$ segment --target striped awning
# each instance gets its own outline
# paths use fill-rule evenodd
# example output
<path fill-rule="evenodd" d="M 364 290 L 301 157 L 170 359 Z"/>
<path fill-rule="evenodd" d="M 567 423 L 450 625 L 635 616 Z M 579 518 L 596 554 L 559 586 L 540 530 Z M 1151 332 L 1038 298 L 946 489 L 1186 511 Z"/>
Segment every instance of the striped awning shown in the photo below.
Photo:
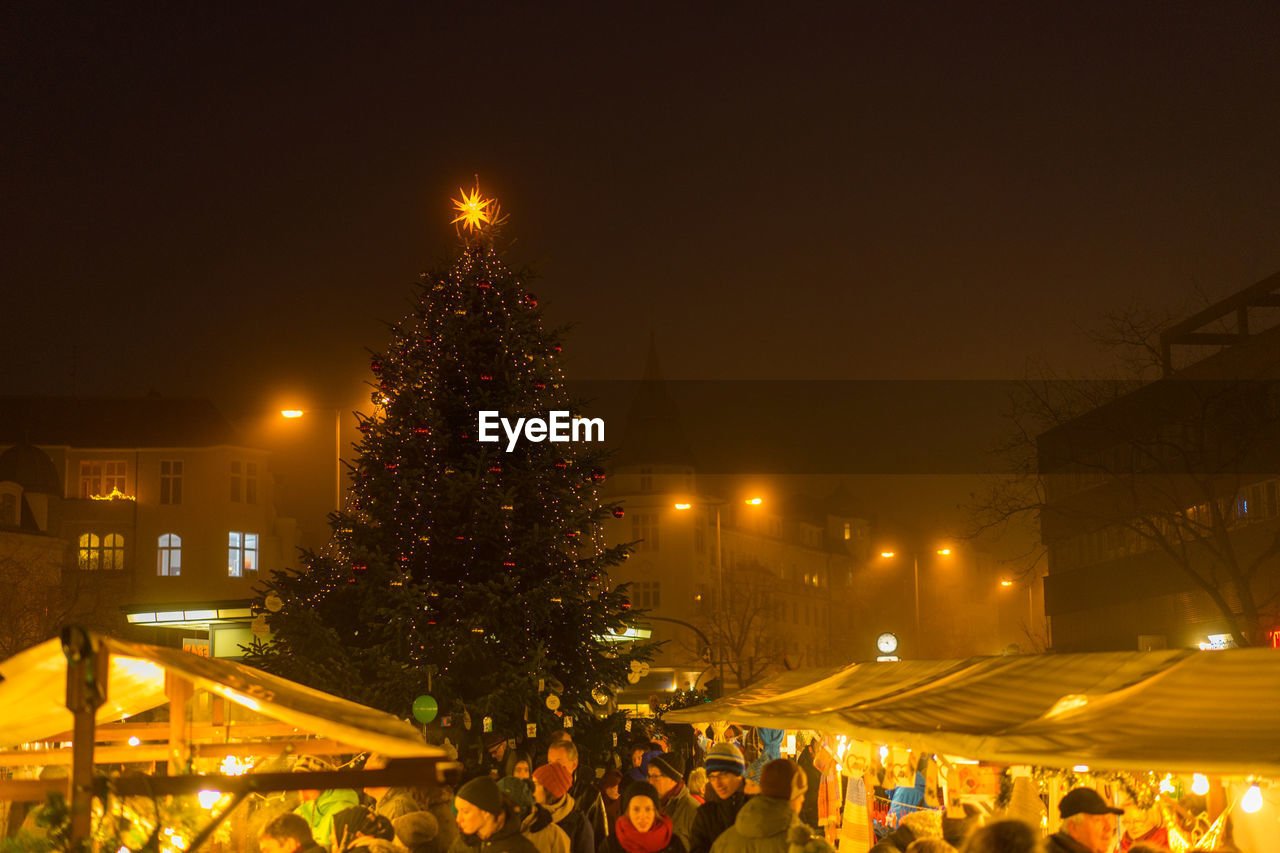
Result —
<path fill-rule="evenodd" d="M 724 720 L 748 725 L 806 729 L 1001 763 L 1064 766 L 1084 764 L 1101 769 L 1133 769 L 1280 776 L 1280 652 L 1268 649 L 1233 649 L 1213 651 L 1181 650 L 971 658 L 965 660 L 856 663 L 839 669 L 787 672 L 740 694 L 713 703 L 666 714 L 665 720 L 680 722 Z"/>

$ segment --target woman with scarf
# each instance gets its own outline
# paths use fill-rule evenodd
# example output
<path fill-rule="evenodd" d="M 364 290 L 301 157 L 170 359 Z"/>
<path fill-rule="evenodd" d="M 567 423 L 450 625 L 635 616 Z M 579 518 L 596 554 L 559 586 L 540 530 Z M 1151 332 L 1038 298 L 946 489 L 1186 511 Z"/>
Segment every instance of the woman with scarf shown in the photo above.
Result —
<path fill-rule="evenodd" d="M 606 850 L 601 853 L 685 853 L 685 846 L 673 833 L 671 819 L 661 814 L 660 798 L 656 789 L 650 783 L 637 781 L 627 786 L 622 798 L 622 809 L 616 823 L 616 831 L 608 837 Z"/>

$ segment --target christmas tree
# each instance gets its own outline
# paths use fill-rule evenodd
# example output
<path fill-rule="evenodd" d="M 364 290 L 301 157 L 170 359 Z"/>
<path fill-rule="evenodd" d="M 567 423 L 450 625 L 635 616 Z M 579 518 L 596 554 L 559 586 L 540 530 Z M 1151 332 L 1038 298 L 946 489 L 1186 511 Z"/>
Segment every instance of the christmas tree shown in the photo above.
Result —
<path fill-rule="evenodd" d="M 496 411 L 509 420 L 575 410 L 557 363 L 562 332 L 544 330 L 536 296 L 526 290 L 527 273 L 509 270 L 495 247 L 501 221 L 495 201 L 481 197 L 478 187 L 456 202 L 459 243 L 449 261 L 422 276 L 413 313 L 394 325 L 387 350 L 372 355 L 372 415 L 358 414 L 361 433 L 347 508 L 331 516 L 332 538 L 324 551 L 302 553 L 303 571 L 274 574 L 254 606 L 266 616 L 273 636 L 251 650 L 250 662 L 277 674 L 406 717 L 417 696 L 432 696 L 442 717 L 479 732 L 486 716 L 498 732 L 524 736 L 528 722 L 557 727 L 565 714 L 601 713 L 635 664 L 653 655 L 650 646 L 619 647 L 608 640 L 630 620 L 625 588 L 610 588 L 608 569 L 627 557 L 626 546 L 605 547 L 599 522 L 622 510 L 598 497 L 604 477 L 598 444 L 521 441 L 509 452 L 505 434 L 497 444 L 478 441 L 479 411 Z"/>

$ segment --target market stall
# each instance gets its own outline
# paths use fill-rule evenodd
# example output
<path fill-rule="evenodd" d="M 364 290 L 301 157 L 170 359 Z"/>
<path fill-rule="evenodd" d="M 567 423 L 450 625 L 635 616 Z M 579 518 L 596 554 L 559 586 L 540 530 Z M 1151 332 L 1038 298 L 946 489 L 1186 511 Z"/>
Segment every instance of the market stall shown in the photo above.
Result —
<path fill-rule="evenodd" d="M 141 795 L 151 797 L 211 791 L 227 795 L 211 825 L 224 818 L 251 792 L 377 785 L 435 785 L 450 765 L 443 750 L 426 744 L 415 726 L 384 713 L 271 675 L 233 661 L 203 658 L 181 650 L 132 643 L 71 628 L 61 636 L 26 650 L 0 664 L 0 768 L 34 768 L 68 765 L 70 778 L 0 779 L 0 801 L 35 802 L 52 792 L 65 793 L 70 809 L 72 839 L 89 837 L 92 803 Z M 384 770 L 294 774 L 283 772 L 253 773 L 248 760 L 298 754 L 334 755 L 376 751 L 393 759 Z M 152 766 L 167 765 L 168 774 L 110 776 L 94 769 L 97 764 Z M 129 719 L 166 706 L 168 719 L 140 722 Z M 198 772 L 212 763 L 213 772 Z"/>
<path fill-rule="evenodd" d="M 1148 652 L 991 657 L 960 660 L 856 663 L 837 669 L 785 673 L 740 694 L 665 715 L 668 721 L 696 723 L 717 720 L 774 729 L 809 730 L 864 742 L 1007 766 L 1129 772 L 1230 777 L 1251 797 L 1264 791 L 1275 797 L 1268 780 L 1280 778 L 1280 654 L 1271 649 L 1236 649 L 1215 651 L 1175 650 Z"/>

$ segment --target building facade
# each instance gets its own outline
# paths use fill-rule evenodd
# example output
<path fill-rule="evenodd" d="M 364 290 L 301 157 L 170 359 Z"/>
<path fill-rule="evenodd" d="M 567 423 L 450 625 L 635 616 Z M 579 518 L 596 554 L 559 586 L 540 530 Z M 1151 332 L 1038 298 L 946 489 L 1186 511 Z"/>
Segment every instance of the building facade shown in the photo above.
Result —
<path fill-rule="evenodd" d="M 0 400 L 0 456 L 13 462 L 0 468 L 0 493 L 19 491 L 45 506 L 16 531 L 60 544 L 58 617 L 117 635 L 191 648 L 196 653 L 238 657 L 238 645 L 252 639 L 248 602 L 254 586 L 270 572 L 290 565 L 295 551 L 295 524 L 276 515 L 267 452 L 243 445 L 225 419 L 206 401 L 168 400 L 75 400 L 50 397 Z M 34 467 L 44 471 L 36 493 L 14 479 L 21 460 L 24 472 Z"/>

